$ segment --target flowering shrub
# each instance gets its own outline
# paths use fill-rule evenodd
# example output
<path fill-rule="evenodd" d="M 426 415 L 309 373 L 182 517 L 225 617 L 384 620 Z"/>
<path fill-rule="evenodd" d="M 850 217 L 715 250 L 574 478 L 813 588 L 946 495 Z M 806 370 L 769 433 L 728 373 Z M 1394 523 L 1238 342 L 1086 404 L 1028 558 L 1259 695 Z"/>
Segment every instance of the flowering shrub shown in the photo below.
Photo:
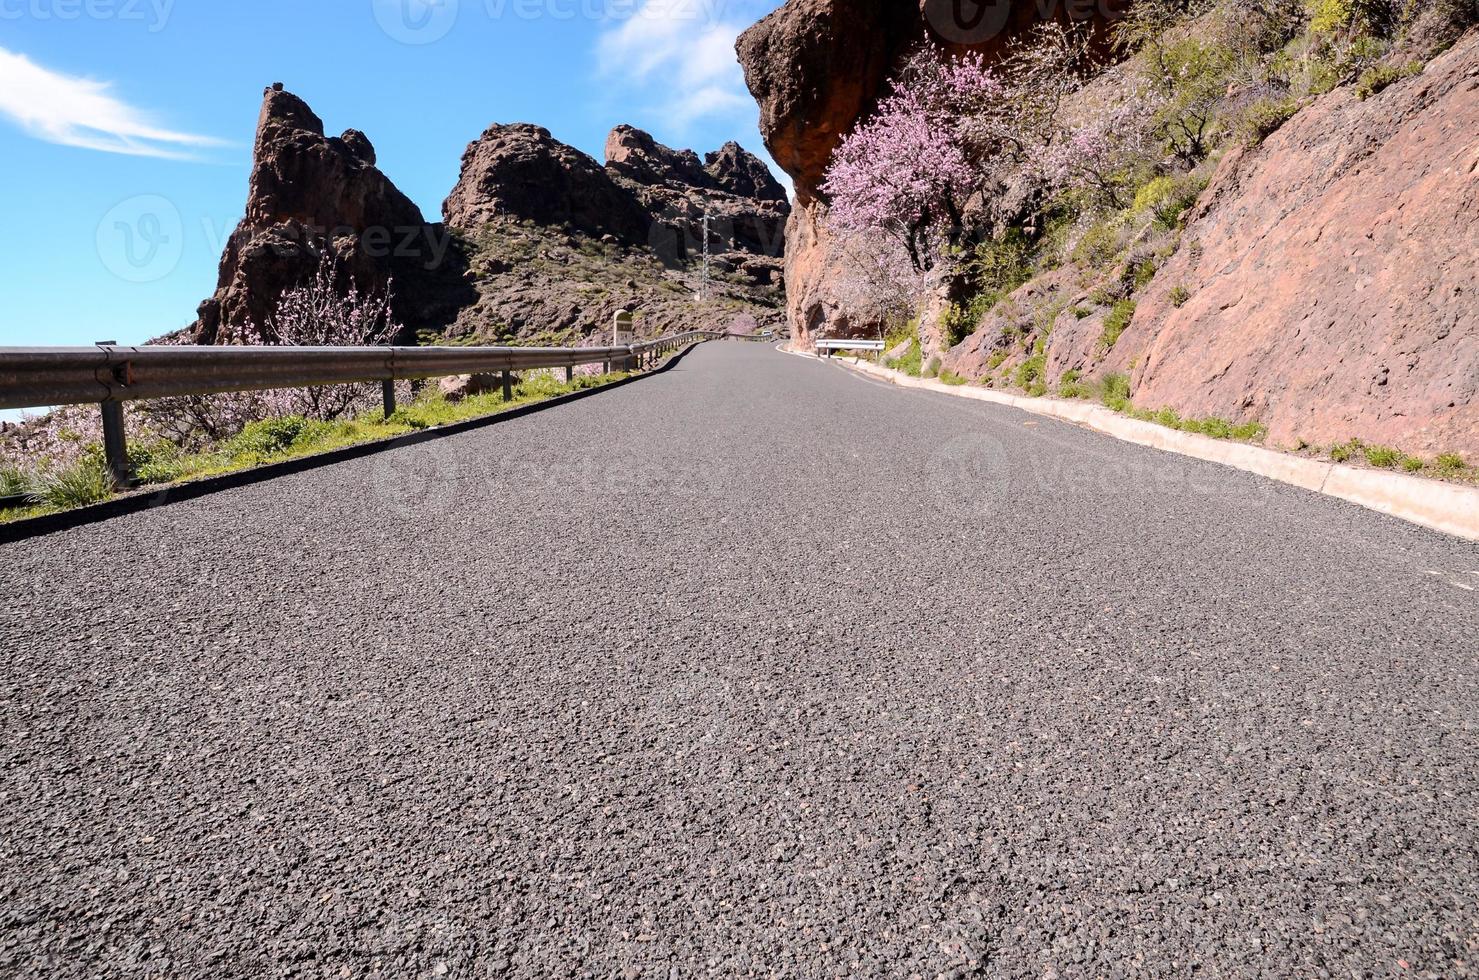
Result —
<path fill-rule="evenodd" d="M 372 407 L 379 388 L 372 384 L 356 384 L 157 399 L 139 404 L 139 411 L 150 429 L 177 445 L 195 448 L 228 439 L 252 422 L 269 418 L 297 416 L 329 422 L 350 411 Z M 224 339 L 241 345 L 324 346 L 361 346 L 383 343 L 400 329 L 391 316 L 389 290 L 382 296 L 361 294 L 353 284 L 342 284 L 333 258 L 326 251 L 311 281 L 283 292 L 264 328 L 250 322 Z M 176 337 L 161 343 L 189 343 L 188 338 Z"/>
<path fill-rule="evenodd" d="M 964 210 L 983 184 L 971 157 L 964 123 L 982 106 L 1000 97 L 1003 87 L 979 56 L 969 55 L 955 61 L 941 60 L 926 50 L 909 60 L 872 117 L 840 142 L 820 188 L 834 202 L 828 219 L 840 233 L 875 231 L 891 236 L 902 245 L 916 271 L 930 267 L 933 250 L 959 233 Z"/>
<path fill-rule="evenodd" d="M 124 405 L 132 458 L 138 468 L 168 471 L 168 459 L 182 449 L 196 450 L 219 444 L 259 421 L 287 417 L 329 422 L 352 410 L 374 405 L 379 386 L 362 384 L 154 399 Z M 96 405 L 71 405 L 28 417 L 0 436 L 0 469 L 6 487 L 27 486 L 36 497 L 58 506 L 74 504 L 104 481 L 101 475 L 101 416 Z M 383 342 L 399 330 L 390 313 L 390 296 L 362 295 L 352 284 L 342 285 L 332 259 L 326 253 L 311 282 L 284 292 L 263 329 L 249 323 L 228 340 L 245 345 L 356 346 Z M 158 344 L 189 344 L 190 338 L 180 334 L 154 342 Z"/>

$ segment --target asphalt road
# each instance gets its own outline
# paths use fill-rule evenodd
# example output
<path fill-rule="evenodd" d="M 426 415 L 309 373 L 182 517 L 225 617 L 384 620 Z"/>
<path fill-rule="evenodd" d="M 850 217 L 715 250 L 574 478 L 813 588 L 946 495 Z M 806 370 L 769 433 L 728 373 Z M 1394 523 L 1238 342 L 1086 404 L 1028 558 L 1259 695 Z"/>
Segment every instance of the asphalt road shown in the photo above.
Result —
<path fill-rule="evenodd" d="M 1479 963 L 1479 547 L 1319 496 L 999 407 L 889 386 L 759 346 L 711 343 L 657 378 L 501 425 L 0 548 L 0 976 L 13 977 L 849 976 L 1464 976 Z"/>

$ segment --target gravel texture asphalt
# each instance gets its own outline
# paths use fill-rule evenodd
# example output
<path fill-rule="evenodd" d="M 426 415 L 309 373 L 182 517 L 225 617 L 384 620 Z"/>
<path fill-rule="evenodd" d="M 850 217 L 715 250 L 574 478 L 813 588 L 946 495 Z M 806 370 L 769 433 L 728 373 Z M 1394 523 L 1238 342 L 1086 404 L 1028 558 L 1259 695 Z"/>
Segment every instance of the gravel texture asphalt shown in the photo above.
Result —
<path fill-rule="evenodd" d="M 867 976 L 1463 976 L 1479 965 L 1479 547 L 1234 470 L 1145 449 L 1009 409 L 886 385 L 761 346 L 710 342 L 659 377 L 505 424 L 1 547 L 0 975 L 8 977 Z"/>

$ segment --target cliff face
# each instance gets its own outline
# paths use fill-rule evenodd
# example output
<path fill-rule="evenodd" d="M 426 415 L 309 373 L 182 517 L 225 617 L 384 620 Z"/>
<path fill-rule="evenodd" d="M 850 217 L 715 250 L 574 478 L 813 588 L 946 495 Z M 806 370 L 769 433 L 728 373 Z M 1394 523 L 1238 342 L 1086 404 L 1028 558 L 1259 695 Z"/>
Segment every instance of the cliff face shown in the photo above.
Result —
<path fill-rule="evenodd" d="M 374 145 L 356 129 L 332 138 L 307 104 L 278 85 L 266 90 L 257 130 L 245 216 L 224 249 L 216 292 L 201 304 L 190 334 L 200 343 L 228 342 L 248 322 L 264 327 L 283 292 L 311 279 L 327 253 L 342 277 L 365 294 L 391 291 L 394 316 L 405 328 L 398 342 L 459 340 L 571 342 L 606 328 L 617 309 L 636 310 L 640 331 L 651 334 L 681 328 L 775 322 L 787 197 L 761 161 L 732 142 L 706 157 L 666 148 L 641 131 L 623 125 L 612 132 L 605 166 L 531 124 L 493 125 L 464 153 L 460 179 L 444 203 L 445 224 L 427 223 L 416 206 L 376 167 Z M 709 214 L 711 284 L 705 301 L 697 304 L 705 211 Z"/>
<path fill-rule="evenodd" d="M 1107 284 L 1068 266 L 1037 277 L 1021 287 L 943 358 L 944 367 L 967 378 L 997 382 L 1012 375 L 1039 339 L 1045 348 L 1045 387 L 1053 390 L 1071 369 L 1084 379 L 1127 373 L 1137 407 L 1265 424 L 1269 446 L 1326 445 L 1357 438 L 1421 454 L 1479 454 L 1479 146 L 1479 34 L 1472 33 L 1417 74 L 1363 101 L 1348 86 L 1323 95 L 1255 147 L 1234 150 L 1224 157 L 1187 221 L 1176 248 L 1138 297 L 1130 323 L 1108 353 L 1100 343 L 1107 312 L 1091 298 Z"/>
<path fill-rule="evenodd" d="M 1356 437 L 1418 451 L 1479 453 L 1479 142 L 1479 34 L 1428 64 L 1425 71 L 1362 102 L 1348 88 L 1333 92 L 1307 107 L 1259 146 L 1225 158 L 1188 223 L 1181 247 L 1157 274 L 1116 350 L 1115 367 L 1138 361 L 1131 380 L 1137 404 L 1174 407 L 1180 412 L 1261 419 L 1273 443 L 1328 442 Z M 1178 286 L 1190 295 L 1178 308 L 1170 295 Z"/>
<path fill-rule="evenodd" d="M 742 34 L 736 46 L 747 84 L 760 109 L 760 128 L 771 157 L 793 178 L 797 200 L 786 230 L 785 278 L 787 315 L 796 344 L 809 347 L 813 334 L 856 335 L 875 334 L 880 324 L 849 304 L 837 287 L 851 261 L 825 228 L 826 205 L 818 190 L 833 152 L 843 137 L 878 103 L 892 70 L 910 49 L 926 38 L 949 50 L 980 52 L 991 58 L 1041 19 L 1043 10 L 1071 13 L 1082 8 L 1011 0 L 992 5 L 961 4 L 956 0 L 791 0 Z M 1120 9 L 1117 1 L 1083 9 L 1099 24 L 1105 10 Z"/>
<path fill-rule="evenodd" d="M 394 279 L 393 306 L 397 320 L 424 328 L 447 323 L 472 296 L 462 277 L 466 267 L 445 229 L 425 222 L 418 208 L 375 166 L 375 150 L 365 134 L 351 129 L 339 137 L 325 137 L 323 123 L 301 99 L 276 85 L 266 90 L 258 123 L 245 215 L 228 242 L 221 261 L 216 292 L 201 304 L 191 332 L 198 342 L 213 343 L 250 321 L 265 326 L 281 292 L 311 278 L 325 251 L 361 292 L 382 293 Z"/>

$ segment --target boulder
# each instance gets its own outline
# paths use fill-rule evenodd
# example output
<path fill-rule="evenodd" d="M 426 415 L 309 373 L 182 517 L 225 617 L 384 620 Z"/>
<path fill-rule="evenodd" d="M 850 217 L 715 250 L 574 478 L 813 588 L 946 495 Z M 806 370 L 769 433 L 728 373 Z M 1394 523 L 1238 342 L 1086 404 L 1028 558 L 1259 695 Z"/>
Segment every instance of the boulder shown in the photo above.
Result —
<path fill-rule="evenodd" d="M 609 133 L 605 146 L 606 167 L 608 172 L 645 185 L 679 185 L 697 188 L 718 188 L 717 184 L 705 170 L 696 153 L 690 149 L 674 150 L 659 143 L 649 134 L 628 125 L 619 125 Z"/>
<path fill-rule="evenodd" d="M 717 151 L 706 153 L 704 168 L 716 187 L 738 196 L 757 200 L 785 203 L 787 198 L 785 189 L 761 160 L 734 141 L 728 141 Z"/>

